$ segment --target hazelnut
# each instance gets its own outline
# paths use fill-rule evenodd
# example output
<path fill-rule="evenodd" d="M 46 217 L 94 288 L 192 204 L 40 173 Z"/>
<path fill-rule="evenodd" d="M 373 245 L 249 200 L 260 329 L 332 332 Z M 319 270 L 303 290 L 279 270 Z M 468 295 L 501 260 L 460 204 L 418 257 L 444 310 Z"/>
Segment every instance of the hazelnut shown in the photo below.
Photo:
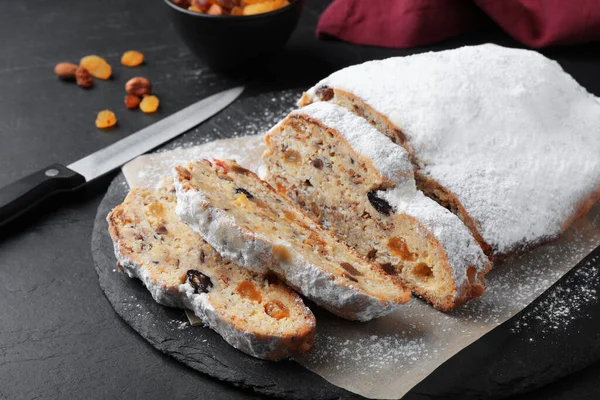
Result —
<path fill-rule="evenodd" d="M 79 67 L 75 64 L 69 63 L 63 62 L 65 63 L 60 63 L 56 65 L 54 70 L 57 76 L 62 79 L 69 80 L 74 80 L 76 76 L 76 71 Z"/>
<path fill-rule="evenodd" d="M 151 90 L 151 84 L 149 80 L 143 77 L 135 77 L 126 82 L 125 89 L 127 93 L 140 97 L 150 94 Z"/>

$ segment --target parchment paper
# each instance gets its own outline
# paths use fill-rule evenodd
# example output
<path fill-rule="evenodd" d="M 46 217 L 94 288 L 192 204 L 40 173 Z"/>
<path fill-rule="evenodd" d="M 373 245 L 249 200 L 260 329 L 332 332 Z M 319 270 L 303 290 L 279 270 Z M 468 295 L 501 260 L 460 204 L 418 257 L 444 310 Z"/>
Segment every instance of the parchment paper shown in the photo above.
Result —
<path fill-rule="evenodd" d="M 439 312 L 418 299 L 413 299 L 396 313 L 365 323 L 344 321 L 327 313 L 318 314 L 316 341 L 313 350 L 295 360 L 333 384 L 366 397 L 385 399 L 401 397 L 450 357 L 523 309 L 582 259 L 600 243 L 600 206 L 596 205 L 586 217 L 580 219 L 558 239 L 517 259 L 509 260 L 487 275 L 488 288 L 483 296 L 450 313 Z M 142 156 L 124 166 L 123 171 L 130 187 L 155 187 L 160 184 L 163 176 L 169 175 L 172 165 L 203 157 L 230 158 L 256 172 L 260 165 L 260 156 L 265 148 L 261 137 L 257 135 L 239 138 L 220 140 L 195 147 Z M 568 304 L 555 304 L 547 310 L 540 310 L 540 318 L 549 331 L 569 324 L 571 312 L 596 299 L 596 291 L 589 288 L 585 290 L 574 290 Z"/>

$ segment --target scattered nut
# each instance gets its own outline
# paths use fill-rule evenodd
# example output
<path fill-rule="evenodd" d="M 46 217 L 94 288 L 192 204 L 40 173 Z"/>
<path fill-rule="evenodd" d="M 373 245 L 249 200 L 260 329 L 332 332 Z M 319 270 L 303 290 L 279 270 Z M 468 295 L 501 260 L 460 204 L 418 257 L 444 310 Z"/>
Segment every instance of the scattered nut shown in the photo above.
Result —
<path fill-rule="evenodd" d="M 125 104 L 128 109 L 137 109 L 141 101 L 140 97 L 139 97 L 135 95 L 129 94 L 125 96 L 125 101 L 124 99 Z"/>
<path fill-rule="evenodd" d="M 128 94 L 132 94 L 141 97 L 147 95 L 151 93 L 151 85 L 150 81 L 146 78 L 142 77 L 135 77 L 126 82 L 125 89 Z"/>
<path fill-rule="evenodd" d="M 90 88 L 94 86 L 94 82 L 92 77 L 88 71 L 84 68 L 81 67 L 77 67 L 75 75 L 76 81 L 79 86 L 83 88 Z"/>
<path fill-rule="evenodd" d="M 69 63 L 63 62 L 65 63 L 60 63 L 56 65 L 54 70 L 57 76 L 62 79 L 67 80 L 74 80 L 76 77 L 76 71 L 78 67 L 76 64 Z"/>

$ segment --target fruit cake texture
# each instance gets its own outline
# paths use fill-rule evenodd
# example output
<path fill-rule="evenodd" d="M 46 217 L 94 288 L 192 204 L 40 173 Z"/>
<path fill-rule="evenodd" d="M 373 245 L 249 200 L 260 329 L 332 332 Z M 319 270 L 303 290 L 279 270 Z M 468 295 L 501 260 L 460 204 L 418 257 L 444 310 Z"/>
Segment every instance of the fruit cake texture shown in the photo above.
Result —
<path fill-rule="evenodd" d="M 383 135 L 362 118 L 337 105 L 324 102 L 318 102 L 293 112 L 266 135 L 265 140 L 267 148 L 263 156 L 266 169 L 265 179 L 281 193 L 286 195 L 311 216 L 364 256 L 380 265 L 390 275 L 397 276 L 404 285 L 442 310 L 449 310 L 483 293 L 485 286 L 483 275 L 490 269 L 490 263 L 469 231 L 458 217 L 417 190 L 413 174 L 413 168 L 406 150 Z"/>
<path fill-rule="evenodd" d="M 139 278 L 159 304 L 190 309 L 209 327 L 216 331 L 232 346 L 255 357 L 275 360 L 302 353 L 310 349 L 313 343 L 315 327 L 315 318 L 298 295 L 275 278 L 260 276 L 221 258 L 218 253 L 187 226 L 179 221 L 175 213 L 176 199 L 173 185 L 154 191 L 133 188 L 121 205 L 117 206 L 108 216 L 109 228 L 120 267 L 131 277 Z"/>
<path fill-rule="evenodd" d="M 302 96 L 300 106 L 319 100 L 336 103 L 363 117 L 394 141 L 403 144 L 410 153 L 416 168 L 417 183 L 422 190 L 458 215 L 472 231 L 488 255 L 497 259 L 512 253 L 520 252 L 557 236 L 578 217 L 586 213 L 600 195 L 600 159 L 597 155 L 600 144 L 600 101 L 582 87 L 555 62 L 533 51 L 507 48 L 486 44 L 450 50 L 369 62 L 343 69 L 324 79 Z"/>
<path fill-rule="evenodd" d="M 302 294 L 337 315 L 348 319 L 365 321 L 388 313 L 398 308 L 400 304 L 409 300 L 410 292 L 374 264 L 368 262 L 313 221 L 305 214 L 254 174 L 230 160 L 203 160 L 176 167 L 175 174 L 175 184 L 177 192 L 177 213 L 181 220 L 198 233 L 224 257 L 258 273 L 272 272 Z"/>

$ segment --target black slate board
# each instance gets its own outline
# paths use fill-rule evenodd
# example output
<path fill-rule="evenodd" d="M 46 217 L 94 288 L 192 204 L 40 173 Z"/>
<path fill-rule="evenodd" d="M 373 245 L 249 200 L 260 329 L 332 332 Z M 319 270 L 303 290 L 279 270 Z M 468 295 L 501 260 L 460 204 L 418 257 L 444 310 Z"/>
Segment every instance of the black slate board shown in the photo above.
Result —
<path fill-rule="evenodd" d="M 594 291 L 600 291 L 600 248 L 596 250 L 523 311 L 450 359 L 407 394 L 406 399 L 439 398 L 502 398 L 533 390 L 585 367 L 600 358 L 600 330 L 596 329 L 595 321 L 600 321 L 600 303 Z M 145 339 L 160 351 L 171 356 L 198 371 L 238 386 L 250 388 L 260 393 L 287 398 L 335 399 L 339 398 L 348 399 L 360 397 L 336 387 L 290 360 L 276 363 L 254 359 L 232 348 L 210 329 L 185 327 L 186 318 L 183 311 L 157 305 L 140 282 L 132 280 L 117 271 L 105 217 L 109 211 L 123 200 L 129 189 L 121 173 L 112 183 L 98 209 L 92 240 L 92 252 L 101 287 L 117 313 Z M 266 108 L 270 109 L 269 117 L 281 116 L 293 105 L 294 93 L 264 95 L 240 100 L 210 121 L 166 146 L 172 148 L 185 143 L 198 143 L 224 137 L 240 128 L 240 114 L 249 121 L 261 116 Z M 570 304 L 571 290 L 584 290 L 593 293 L 584 304 L 571 312 L 567 322 L 549 325 L 549 318 L 539 318 L 558 304 Z"/>

